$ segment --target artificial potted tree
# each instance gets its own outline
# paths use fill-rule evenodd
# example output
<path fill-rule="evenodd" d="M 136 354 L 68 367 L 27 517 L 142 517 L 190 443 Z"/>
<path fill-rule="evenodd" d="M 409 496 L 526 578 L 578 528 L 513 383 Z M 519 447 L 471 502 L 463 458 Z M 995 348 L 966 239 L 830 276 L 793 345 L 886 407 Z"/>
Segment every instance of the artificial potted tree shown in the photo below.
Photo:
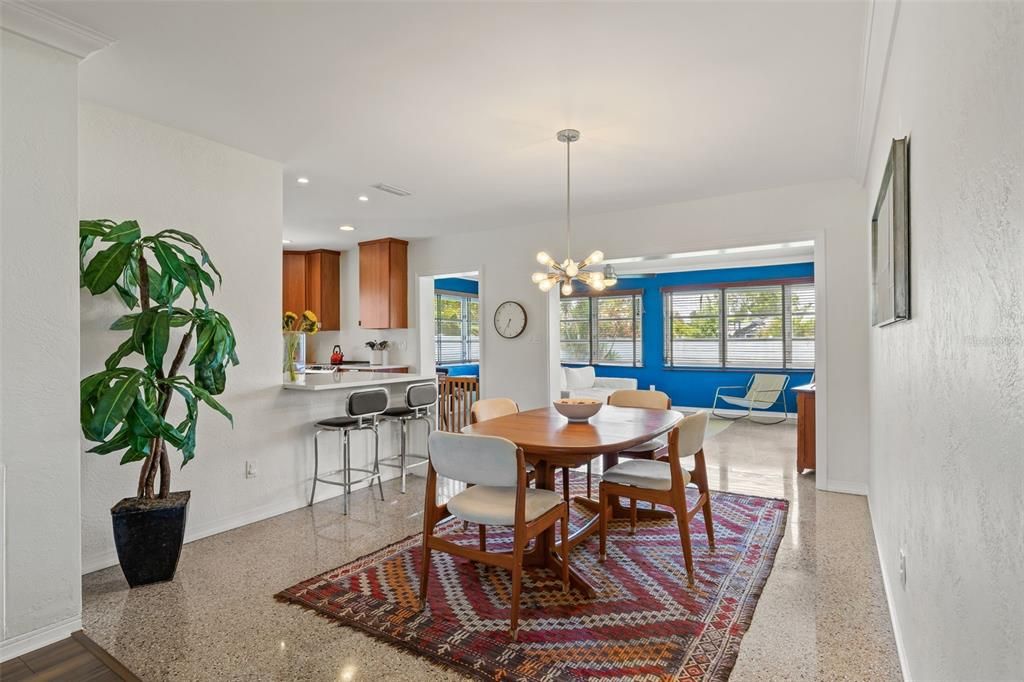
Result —
<path fill-rule="evenodd" d="M 224 391 L 227 365 L 238 365 L 235 336 L 228 318 L 208 305 L 220 275 L 202 244 L 190 234 L 169 228 L 145 237 L 136 221 L 117 222 L 105 220 L 80 221 L 80 255 L 81 285 L 97 296 L 113 288 L 129 311 L 113 322 L 110 329 L 129 333 L 106 360 L 104 370 L 83 378 L 80 385 L 82 432 L 88 440 L 99 443 L 88 452 L 104 455 L 122 451 L 121 463 L 142 462 L 136 496 L 123 499 L 111 509 L 115 542 L 121 568 L 131 587 L 173 579 L 183 541 L 190 491 L 172 492 L 168 445 L 182 453 L 182 467 L 195 456 L 197 422 L 201 403 L 217 411 L 233 422 L 232 415 L 213 397 Z M 184 405 L 184 417 L 172 423 L 167 416 L 177 396 Z M 167 355 L 173 339 L 178 345 L 168 364 Z M 189 302 L 184 306 L 177 304 L 182 297 Z M 192 379 L 184 374 L 191 367 Z"/>

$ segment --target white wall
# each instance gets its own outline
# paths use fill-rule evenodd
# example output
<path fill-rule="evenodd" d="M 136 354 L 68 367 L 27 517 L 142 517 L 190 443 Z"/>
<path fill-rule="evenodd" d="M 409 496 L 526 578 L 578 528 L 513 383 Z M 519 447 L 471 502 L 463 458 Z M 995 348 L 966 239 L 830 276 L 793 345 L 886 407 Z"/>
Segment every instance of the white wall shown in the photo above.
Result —
<path fill-rule="evenodd" d="M 3 627 L 0 658 L 13 656 L 79 629 L 81 610 L 79 498 L 78 381 L 77 166 L 77 58 L 3 30 L 0 87 L 2 94 L 2 199 L 0 241 L 0 479 L 5 485 L 0 493 L 3 522 Z"/>
<path fill-rule="evenodd" d="M 870 163 L 862 225 L 868 224 L 891 139 L 910 135 L 912 320 L 870 332 L 870 506 L 907 677 L 916 680 L 1024 679 L 1024 415 L 1024 91 L 1024 3 L 903 3 L 899 8 L 894 41 Z M 902 546 L 907 552 L 907 586 L 899 586 L 897 556 Z"/>
<path fill-rule="evenodd" d="M 576 258 L 600 247 L 608 258 L 645 255 L 813 238 L 824 245 L 817 282 L 826 300 L 818 322 L 827 333 L 827 344 L 820 344 L 818 381 L 828 400 L 819 400 L 819 423 L 827 421 L 827 442 L 828 472 L 818 471 L 819 486 L 864 493 L 867 479 L 867 376 L 867 294 L 866 247 L 863 225 L 864 191 L 851 181 L 838 181 L 757 192 L 581 218 L 575 221 L 574 249 Z M 482 367 L 484 395 L 508 395 L 525 407 L 543 406 L 550 396 L 549 369 L 553 355 L 548 339 L 550 300 L 530 282 L 530 274 L 538 268 L 534 255 L 543 248 L 562 258 L 565 225 L 554 222 L 513 230 L 477 232 L 416 241 L 411 251 L 410 271 L 413 276 L 479 270 L 484 293 L 482 305 L 483 349 Z M 502 339 L 494 332 L 491 321 L 495 307 L 506 299 L 523 303 L 529 320 L 526 332 L 515 340 Z"/>
<path fill-rule="evenodd" d="M 213 411 L 201 412 L 196 459 L 179 471 L 178 453 L 172 453 L 173 490 L 192 489 L 188 534 L 189 539 L 302 504 L 306 461 L 290 429 L 294 427 L 280 389 L 281 371 L 280 356 L 282 184 L 280 165 L 208 140 L 95 105 L 82 104 L 80 116 L 80 212 L 86 218 L 138 219 L 147 234 L 170 226 L 195 234 L 205 245 L 224 276 L 223 288 L 219 287 L 211 303 L 230 318 L 236 333 L 242 365 L 229 369 L 224 404 L 235 414 L 235 428 Z M 83 559 L 86 572 L 115 562 L 109 508 L 121 498 L 135 495 L 139 464 L 120 466 L 116 455 L 81 454 Z M 81 291 L 82 375 L 99 370 L 121 334 L 107 329 L 123 308 L 114 294 L 95 297 Z M 258 477 L 244 479 L 244 460 L 253 458 L 258 464 Z"/>

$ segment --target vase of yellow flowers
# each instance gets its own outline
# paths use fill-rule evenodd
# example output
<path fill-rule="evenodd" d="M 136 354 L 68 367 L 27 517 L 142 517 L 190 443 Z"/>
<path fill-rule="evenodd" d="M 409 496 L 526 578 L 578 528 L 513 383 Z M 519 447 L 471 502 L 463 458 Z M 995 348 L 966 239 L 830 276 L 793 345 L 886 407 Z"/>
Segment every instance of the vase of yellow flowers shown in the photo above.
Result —
<path fill-rule="evenodd" d="M 293 312 L 285 312 L 282 323 L 284 342 L 283 373 L 285 382 L 296 383 L 304 375 L 306 352 L 306 336 L 317 333 L 320 326 L 316 316 L 312 311 L 308 310 L 302 314 L 301 318 Z"/>

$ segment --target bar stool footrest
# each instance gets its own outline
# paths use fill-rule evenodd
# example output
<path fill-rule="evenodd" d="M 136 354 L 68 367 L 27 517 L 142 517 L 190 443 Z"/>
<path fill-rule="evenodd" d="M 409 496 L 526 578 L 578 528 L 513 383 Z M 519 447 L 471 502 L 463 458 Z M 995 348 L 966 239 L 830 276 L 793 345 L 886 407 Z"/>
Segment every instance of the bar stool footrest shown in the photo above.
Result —
<path fill-rule="evenodd" d="M 405 466 L 406 469 L 426 463 L 430 458 L 426 455 L 412 453 L 408 453 L 404 456 L 406 461 Z M 380 460 L 380 465 L 400 469 L 402 468 L 401 459 L 400 455 L 385 458 Z"/>

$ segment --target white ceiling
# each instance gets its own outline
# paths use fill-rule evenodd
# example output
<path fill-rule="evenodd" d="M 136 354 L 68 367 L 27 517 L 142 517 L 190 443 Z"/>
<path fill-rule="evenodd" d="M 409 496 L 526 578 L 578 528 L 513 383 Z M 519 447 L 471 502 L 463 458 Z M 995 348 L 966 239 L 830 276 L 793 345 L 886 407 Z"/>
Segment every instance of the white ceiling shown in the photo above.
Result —
<path fill-rule="evenodd" d="M 564 147 L 553 139 L 559 128 L 579 127 L 583 139 L 573 147 L 575 212 L 582 215 L 853 175 L 853 149 L 860 103 L 866 2 L 516 3 L 139 2 L 67 0 L 38 4 L 116 38 L 117 42 L 81 65 L 81 96 L 284 163 L 285 235 L 294 245 L 348 247 L 360 240 L 387 235 L 410 238 L 559 219 L 564 209 Z M 368 187 L 380 181 L 407 188 L 414 196 L 399 199 Z M 356 225 L 357 232 L 340 233 L 340 224 Z M 297 176 L 309 176 L 310 185 L 296 185 Z"/>

